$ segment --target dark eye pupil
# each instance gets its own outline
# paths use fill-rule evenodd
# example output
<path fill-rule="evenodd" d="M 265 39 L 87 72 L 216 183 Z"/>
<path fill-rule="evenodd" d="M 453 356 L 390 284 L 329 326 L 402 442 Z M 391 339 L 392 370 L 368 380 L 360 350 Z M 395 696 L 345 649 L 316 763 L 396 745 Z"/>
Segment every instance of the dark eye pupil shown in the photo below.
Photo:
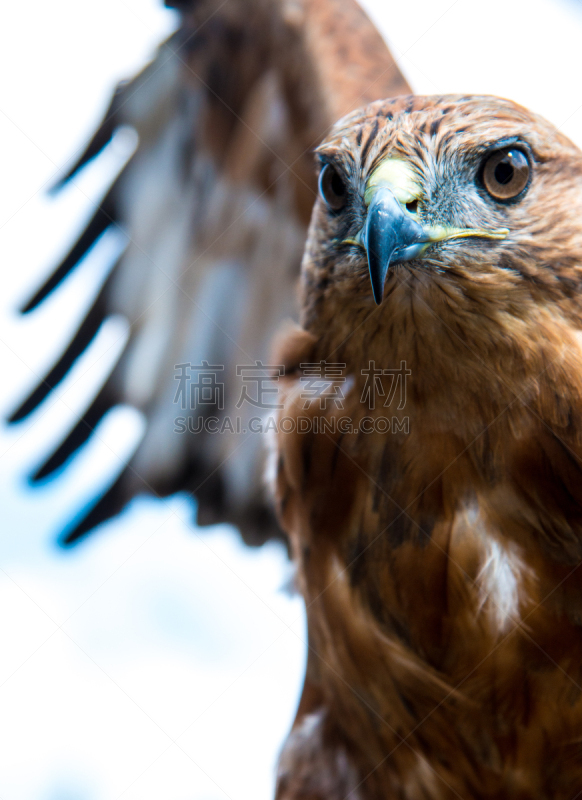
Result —
<path fill-rule="evenodd" d="M 499 183 L 503 185 L 508 184 L 512 180 L 514 173 L 514 169 L 512 165 L 506 161 L 501 161 L 495 169 L 494 174 L 495 178 Z"/>
<path fill-rule="evenodd" d="M 339 197 L 343 196 L 345 192 L 345 187 L 343 182 L 338 174 L 334 169 L 333 174 L 331 181 L 331 188 L 334 194 Z"/>
<path fill-rule="evenodd" d="M 320 193 L 327 206 L 334 211 L 338 211 L 342 209 L 346 203 L 347 199 L 347 190 L 344 181 L 338 171 L 330 164 L 326 164 L 320 173 L 319 186 Z"/>

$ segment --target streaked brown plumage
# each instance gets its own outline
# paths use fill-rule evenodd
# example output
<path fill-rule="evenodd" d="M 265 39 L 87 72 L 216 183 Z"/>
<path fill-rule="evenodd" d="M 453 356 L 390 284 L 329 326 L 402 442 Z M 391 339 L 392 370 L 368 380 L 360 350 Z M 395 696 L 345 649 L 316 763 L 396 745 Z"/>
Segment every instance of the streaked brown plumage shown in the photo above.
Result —
<path fill-rule="evenodd" d="M 267 360 L 272 336 L 283 318 L 296 315 L 296 285 L 307 226 L 317 189 L 312 167 L 313 149 L 340 116 L 374 99 L 410 91 L 378 32 L 354 0 L 198 0 L 167 4 L 180 7 L 181 25 L 140 75 L 119 87 L 103 122 L 85 152 L 61 182 L 62 186 L 107 145 L 117 128 L 130 125 L 139 135 L 139 147 L 103 200 L 75 246 L 24 309 L 30 312 L 66 277 L 105 230 L 119 228 L 129 236 L 128 245 L 64 355 L 13 414 L 14 423 L 32 412 L 64 377 L 109 314 L 122 314 L 131 324 L 129 339 L 119 362 L 92 404 L 56 451 L 36 470 L 33 480 L 43 480 L 69 460 L 113 406 L 124 402 L 142 411 L 146 423 L 143 441 L 110 489 L 83 518 L 65 531 L 64 543 L 74 542 L 101 522 L 119 512 L 137 492 L 164 495 L 186 490 L 198 500 L 198 523 L 232 522 L 240 528 L 246 541 L 256 543 L 280 534 L 264 491 L 262 450 L 258 436 L 190 434 L 175 432 L 176 363 L 224 365 L 225 409 L 208 406 L 192 409 L 205 418 L 252 415 L 256 409 L 235 407 L 242 390 L 235 366 Z"/>
<path fill-rule="evenodd" d="M 547 122 L 510 102 L 493 98 L 448 96 L 378 102 L 339 121 L 318 151 L 324 163 L 331 164 L 347 186 L 345 207 L 334 212 L 320 198 L 314 210 L 302 272 L 301 328 L 286 336 L 278 350 L 288 366 L 284 417 L 350 417 L 356 432 L 278 433 L 276 491 L 281 521 L 289 535 L 307 605 L 310 649 L 305 689 L 295 726 L 281 758 L 278 799 L 548 798 L 571 800 L 582 791 L 582 442 L 582 153 Z M 354 241 L 366 218 L 365 186 L 378 166 L 395 157 L 405 164 L 419 187 L 417 216 L 422 224 L 510 231 L 504 239 L 455 238 L 430 245 L 423 255 L 389 268 L 382 304 L 374 305 L 365 251 Z M 372 411 L 361 401 L 368 361 L 393 369 L 403 360 L 411 371 L 405 409 L 390 408 L 390 416 L 409 417 L 409 433 L 366 434 L 356 430 L 364 415 L 382 416 L 382 406 Z M 520 147 L 530 161 L 531 182 L 515 200 L 499 203 L 484 189 L 481 165 L 492 147 Z M 345 362 L 348 379 L 344 410 L 301 398 L 302 363 Z"/>

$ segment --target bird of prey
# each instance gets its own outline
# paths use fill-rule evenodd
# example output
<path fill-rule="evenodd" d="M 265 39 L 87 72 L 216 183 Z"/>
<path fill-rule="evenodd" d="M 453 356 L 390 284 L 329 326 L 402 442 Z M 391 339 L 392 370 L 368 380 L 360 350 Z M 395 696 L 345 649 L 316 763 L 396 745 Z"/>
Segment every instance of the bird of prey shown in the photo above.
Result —
<path fill-rule="evenodd" d="M 572 800 L 582 792 L 582 228 L 582 153 L 548 122 L 512 102 L 487 96 L 404 97 L 375 103 L 340 120 L 319 148 L 320 192 L 309 231 L 301 281 L 301 326 L 282 339 L 277 352 L 286 365 L 285 401 L 273 456 L 278 512 L 289 537 L 308 611 L 309 654 L 305 687 L 297 718 L 279 764 L 278 800 L 501 798 Z M 337 370 L 315 389 L 307 377 L 313 364 L 333 364 Z"/>
<path fill-rule="evenodd" d="M 14 423 L 32 413 L 70 369 L 108 315 L 121 312 L 131 323 L 130 339 L 115 369 L 83 418 L 33 476 L 41 481 L 67 462 L 115 403 L 139 407 L 147 421 L 143 442 L 111 488 L 84 517 L 64 533 L 69 544 L 121 509 L 135 493 L 188 491 L 197 497 L 199 522 L 231 521 L 254 543 L 280 532 L 261 491 L 261 440 L 227 429 L 219 436 L 175 431 L 177 365 L 219 365 L 230 388 L 221 402 L 189 410 L 219 420 L 253 413 L 237 407 L 244 381 L 236 366 L 280 363 L 284 402 L 272 452 L 278 519 L 287 535 L 308 609 L 309 655 L 302 701 L 279 765 L 278 800 L 357 800 L 469 798 L 575 799 L 582 789 L 582 601 L 578 568 L 582 559 L 582 337 L 581 280 L 582 154 L 543 119 L 507 101 L 486 97 L 413 97 L 376 30 L 352 0 L 200 0 L 180 3 L 181 27 L 140 75 L 119 87 L 103 122 L 81 157 L 60 183 L 64 185 L 127 124 L 136 130 L 140 144 L 68 255 L 23 309 L 29 313 L 53 291 L 111 225 L 124 228 L 129 242 L 64 355 L 13 415 Z M 319 188 L 302 269 L 300 327 L 286 334 L 269 357 L 274 332 L 295 307 L 295 284 L 316 189 L 312 150 L 331 129 L 318 151 Z"/>
<path fill-rule="evenodd" d="M 200 525 L 228 520 L 238 526 L 247 542 L 258 543 L 280 534 L 264 490 L 261 438 L 244 431 L 256 408 L 249 404 L 236 408 L 245 387 L 243 367 L 268 362 L 271 338 L 283 318 L 296 316 L 296 286 L 307 226 L 317 191 L 312 151 L 339 117 L 376 98 L 409 93 L 409 88 L 376 29 L 354 0 L 198 0 L 166 3 L 179 9 L 181 25 L 139 76 L 119 86 L 104 119 L 87 148 L 56 188 L 66 186 L 89 161 L 106 147 L 118 129 L 128 125 L 138 133 L 139 145 L 66 257 L 22 310 L 30 313 L 67 277 L 106 229 L 121 228 L 129 241 L 64 354 L 11 416 L 15 423 L 31 414 L 67 374 L 109 315 L 122 314 L 130 323 L 130 338 L 109 379 L 58 448 L 33 472 L 32 481 L 43 481 L 73 457 L 112 406 L 125 403 L 142 411 L 146 432 L 135 454 L 103 497 L 64 531 L 62 542 L 71 543 L 117 512 L 138 492 L 164 495 L 185 490 L 196 497 Z M 186 408 L 194 421 L 193 427 L 176 427 L 175 418 L 183 413 L 180 374 L 191 381 L 184 389 L 192 391 L 204 365 L 221 369 L 204 402 L 190 391 Z M 219 437 L 206 430 L 197 433 L 199 419 L 243 419 L 239 429 L 225 428 Z"/>

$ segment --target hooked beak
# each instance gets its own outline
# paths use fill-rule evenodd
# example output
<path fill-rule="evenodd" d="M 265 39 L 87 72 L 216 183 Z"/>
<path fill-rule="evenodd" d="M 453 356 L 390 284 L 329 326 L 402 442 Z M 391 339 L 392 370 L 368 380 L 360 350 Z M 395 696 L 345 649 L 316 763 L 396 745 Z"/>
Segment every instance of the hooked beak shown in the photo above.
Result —
<path fill-rule="evenodd" d="M 361 245 L 367 252 L 369 270 L 374 300 L 378 305 L 382 302 L 384 285 L 390 266 L 421 256 L 431 243 L 457 238 L 476 237 L 494 239 L 504 239 L 510 231 L 506 228 L 494 229 L 463 229 L 440 226 L 422 226 L 414 217 L 396 198 L 391 189 L 386 186 L 374 187 L 373 195 L 369 204 L 366 222 L 356 240 L 345 240 Z"/>
<path fill-rule="evenodd" d="M 389 188 L 382 187 L 377 189 L 369 206 L 367 218 L 362 235 L 362 243 L 366 249 L 373 294 L 376 305 L 382 302 L 384 284 L 390 265 L 413 258 L 421 253 L 427 242 L 425 231 L 403 208 Z"/>

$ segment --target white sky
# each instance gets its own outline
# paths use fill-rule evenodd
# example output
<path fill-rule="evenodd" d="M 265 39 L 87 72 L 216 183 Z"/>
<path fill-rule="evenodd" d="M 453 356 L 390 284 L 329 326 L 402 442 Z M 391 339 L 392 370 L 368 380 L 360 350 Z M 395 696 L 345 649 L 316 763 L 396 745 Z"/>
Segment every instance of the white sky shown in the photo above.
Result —
<path fill-rule="evenodd" d="M 184 499 L 135 501 L 127 513 L 75 551 L 66 554 L 54 547 L 55 533 L 107 477 L 139 433 L 139 419 L 126 409 L 109 418 L 72 468 L 38 491 L 26 487 L 25 475 L 70 426 L 104 376 L 124 338 L 124 324 L 112 320 L 53 398 L 27 423 L 12 429 L 0 428 L 0 642 L 0 800 L 218 799 L 269 800 L 276 754 L 292 720 L 302 679 L 305 631 L 301 602 L 279 590 L 290 575 L 282 549 L 273 545 L 254 552 L 243 547 L 230 529 L 198 532 L 189 524 L 190 512 Z M 0 169 L 0 255 L 3 275 L 0 302 L 0 413 L 6 414 L 53 360 L 81 316 L 117 244 L 113 236 L 105 240 L 45 306 L 24 320 L 14 311 L 57 260 L 125 157 L 122 146 L 113 149 L 55 201 L 42 192 L 88 137 L 106 105 L 114 83 L 138 70 L 173 25 L 175 17 L 154 0 L 103 0 L 99 3 L 33 1 L 5 4 L 0 35 Z M 365 1 L 417 93 L 470 92 L 506 95 L 543 114 L 582 145 L 582 97 L 581 76 L 582 7 L 573 0 L 490 0 L 486 5 L 470 0 Z"/>

